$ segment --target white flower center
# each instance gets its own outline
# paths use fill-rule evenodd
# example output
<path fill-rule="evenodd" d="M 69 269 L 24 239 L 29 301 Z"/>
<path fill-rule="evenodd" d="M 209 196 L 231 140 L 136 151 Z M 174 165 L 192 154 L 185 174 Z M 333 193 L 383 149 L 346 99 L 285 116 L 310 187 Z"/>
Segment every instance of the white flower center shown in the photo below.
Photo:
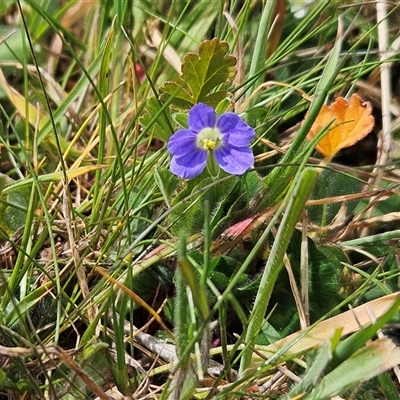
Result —
<path fill-rule="evenodd" d="M 206 150 L 213 150 L 221 146 L 222 144 L 222 135 L 218 128 L 210 128 L 209 127 L 202 129 L 198 134 L 196 140 L 196 146 L 199 148 Z"/>

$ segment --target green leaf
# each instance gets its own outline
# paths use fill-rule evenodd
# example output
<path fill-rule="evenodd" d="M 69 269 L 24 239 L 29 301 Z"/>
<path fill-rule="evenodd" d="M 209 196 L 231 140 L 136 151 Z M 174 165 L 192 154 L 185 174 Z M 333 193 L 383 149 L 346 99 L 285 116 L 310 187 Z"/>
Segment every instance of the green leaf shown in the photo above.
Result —
<path fill-rule="evenodd" d="M 399 196 L 388 196 L 381 199 L 375 203 L 372 209 L 372 213 L 370 217 L 376 217 L 385 215 L 393 212 L 397 212 L 400 208 L 400 200 Z M 364 213 L 367 208 L 368 210 L 370 199 L 366 198 L 359 201 L 354 213 Z M 392 187 L 384 182 L 381 184 L 382 188 L 386 188 L 390 189 Z M 397 226 L 394 220 L 393 229 Z M 385 229 L 386 233 L 389 229 Z M 390 221 L 387 222 L 390 224 Z"/>
<path fill-rule="evenodd" d="M 5 193 L 3 192 L 0 196 L 0 229 L 10 235 L 16 232 L 20 228 L 25 225 L 31 190 L 31 186 L 19 187 L 9 192 Z"/>
<path fill-rule="evenodd" d="M 172 201 L 172 197 L 180 182 L 180 180 L 172 174 L 170 172 L 168 169 L 157 166 L 154 171 L 154 175 L 155 181 L 168 207 L 170 207 Z"/>
<path fill-rule="evenodd" d="M 171 104 L 174 107 L 180 110 L 187 110 L 191 108 L 195 102 L 192 96 L 187 90 L 185 82 L 183 81 L 179 83 L 168 81 L 159 89 L 160 93 L 160 101 L 165 102 L 171 97 L 173 98 Z"/>
<path fill-rule="evenodd" d="M 249 216 L 249 201 L 259 192 L 262 185 L 262 180 L 257 173 L 249 173 L 241 177 L 237 182 L 238 184 L 234 186 L 226 186 L 226 182 L 218 186 L 218 193 L 221 204 L 221 209 L 218 211 L 218 204 L 216 204 L 213 210 L 213 221 L 212 225 L 214 238 L 218 237 L 222 232 L 225 229 L 233 223 L 231 222 L 236 222 Z"/>
<path fill-rule="evenodd" d="M 143 130 L 147 130 L 148 134 L 155 138 L 158 138 L 166 142 L 171 135 L 171 116 L 170 111 L 167 107 L 163 107 L 160 103 L 155 97 L 151 97 L 146 103 L 145 107 L 146 113 L 139 118 L 139 122 Z"/>
<path fill-rule="evenodd" d="M 7 26 L 0 25 L 0 36 L 3 40 L 0 40 L 0 50 L 2 62 L 10 61 L 13 62 L 21 62 L 22 58 L 21 55 L 24 49 L 23 43 L 25 38 L 24 37 L 24 32 L 20 29 L 11 28 Z M 1 3 L 0 8 L 0 16 L 2 13 L 2 9 L 3 5 Z M 29 61 L 31 58 L 29 52 L 27 55 Z"/>
<path fill-rule="evenodd" d="M 20 301 L 16 304 L 12 305 L 11 310 L 7 305 L 1 304 L 1 308 L 9 310 L 5 316 L 4 320 L 8 327 L 15 327 L 22 322 L 20 317 L 25 315 L 37 305 L 52 285 L 50 281 L 48 283 L 41 286 L 31 292 Z M 2 301 L 6 298 L 3 296 Z"/>
<path fill-rule="evenodd" d="M 188 117 L 188 116 L 187 112 L 177 112 L 172 115 L 173 120 L 181 127 L 187 129 L 188 127 L 187 121 Z"/>
<path fill-rule="evenodd" d="M 319 179 L 316 184 L 310 197 L 312 199 L 327 199 L 331 197 L 344 195 L 348 194 L 359 193 L 362 184 L 358 178 L 334 170 L 326 169 L 322 171 Z M 320 226 L 325 226 L 331 223 L 341 207 L 341 203 L 326 202 L 326 204 L 318 206 L 309 207 L 309 219 Z M 356 200 L 347 203 L 347 208 L 346 210 L 348 215 L 352 213 L 357 204 Z"/>
<path fill-rule="evenodd" d="M 190 108 L 195 104 L 201 102 L 208 104 L 215 108 L 222 100 L 228 96 L 228 92 L 225 90 L 212 91 L 222 84 L 228 83 L 235 75 L 236 58 L 228 53 L 229 47 L 227 42 L 214 38 L 215 39 L 203 41 L 200 45 L 197 53 L 189 53 L 184 57 L 184 61 L 182 65 L 182 75 L 177 82 L 167 82 L 159 89 L 161 101 L 165 102 L 171 98 L 171 105 L 177 109 L 186 110 Z"/>
<path fill-rule="evenodd" d="M 205 200 L 209 201 L 212 209 L 215 203 L 217 190 L 216 185 L 208 186 L 214 181 L 210 178 L 203 179 L 203 174 L 189 181 L 186 187 L 176 195 L 171 204 L 174 206 L 180 204 L 169 214 L 168 221 L 171 225 L 172 223 L 171 230 L 178 235 L 182 228 L 189 235 L 197 233 L 203 228 L 204 222 L 204 209 L 203 205 Z M 191 194 L 195 194 L 190 199 L 186 198 Z"/>

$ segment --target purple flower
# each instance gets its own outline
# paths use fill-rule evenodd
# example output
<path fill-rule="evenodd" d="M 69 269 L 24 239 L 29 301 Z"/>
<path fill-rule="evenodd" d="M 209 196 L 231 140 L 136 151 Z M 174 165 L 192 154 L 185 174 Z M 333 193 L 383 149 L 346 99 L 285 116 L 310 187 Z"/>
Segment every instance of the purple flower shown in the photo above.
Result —
<path fill-rule="evenodd" d="M 211 107 L 203 103 L 198 103 L 188 113 L 188 129 L 180 129 L 171 136 L 168 145 L 168 149 L 172 156 L 170 168 L 173 173 L 185 179 L 194 178 L 202 172 L 206 166 L 208 157 L 213 157 L 222 169 L 229 174 L 238 175 L 242 174 L 254 164 L 254 156 L 249 146 L 251 141 L 255 136 L 255 131 L 238 116 L 232 112 L 226 112 L 217 118 L 215 110 Z"/>

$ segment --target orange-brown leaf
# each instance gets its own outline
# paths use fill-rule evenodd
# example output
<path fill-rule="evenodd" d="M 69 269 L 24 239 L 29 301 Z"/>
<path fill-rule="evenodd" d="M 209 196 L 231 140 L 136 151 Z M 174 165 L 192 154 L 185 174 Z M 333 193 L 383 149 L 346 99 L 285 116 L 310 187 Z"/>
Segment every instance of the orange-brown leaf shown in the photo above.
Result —
<path fill-rule="evenodd" d="M 310 141 L 320 132 L 325 128 L 330 120 L 335 119 L 329 129 L 329 132 L 320 140 L 316 146 L 317 150 L 330 160 L 340 149 L 351 146 L 365 137 L 372 129 L 374 125 L 374 119 L 372 115 L 372 105 L 368 102 L 364 102 L 358 95 L 353 94 L 349 101 L 339 96 L 330 106 L 324 105 L 321 109 L 307 136 Z"/>

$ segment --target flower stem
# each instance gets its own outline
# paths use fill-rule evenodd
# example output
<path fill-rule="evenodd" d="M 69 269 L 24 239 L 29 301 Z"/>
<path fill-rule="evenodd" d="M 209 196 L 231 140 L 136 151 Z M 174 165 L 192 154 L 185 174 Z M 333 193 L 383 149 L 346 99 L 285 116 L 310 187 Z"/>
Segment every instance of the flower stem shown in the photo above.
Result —
<path fill-rule="evenodd" d="M 207 162 L 207 169 L 210 174 L 213 178 L 217 178 L 219 176 L 220 168 L 216 160 L 212 151 L 210 150 L 208 155 Z"/>

